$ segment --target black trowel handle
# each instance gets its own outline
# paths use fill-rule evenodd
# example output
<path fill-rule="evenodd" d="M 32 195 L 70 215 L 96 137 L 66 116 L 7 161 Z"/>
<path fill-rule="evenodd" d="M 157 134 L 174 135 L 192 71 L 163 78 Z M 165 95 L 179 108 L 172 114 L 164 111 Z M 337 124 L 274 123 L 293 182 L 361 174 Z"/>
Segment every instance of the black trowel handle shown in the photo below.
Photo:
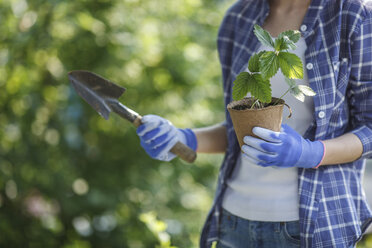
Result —
<path fill-rule="evenodd" d="M 135 112 L 119 102 L 118 102 L 110 104 L 112 108 L 112 110 L 119 115 L 133 123 L 136 127 L 139 127 L 142 123 L 142 116 Z M 177 142 L 170 151 L 182 159 L 187 162 L 192 163 L 194 162 L 197 156 L 195 151 L 192 150 L 192 149 L 180 142 Z"/>

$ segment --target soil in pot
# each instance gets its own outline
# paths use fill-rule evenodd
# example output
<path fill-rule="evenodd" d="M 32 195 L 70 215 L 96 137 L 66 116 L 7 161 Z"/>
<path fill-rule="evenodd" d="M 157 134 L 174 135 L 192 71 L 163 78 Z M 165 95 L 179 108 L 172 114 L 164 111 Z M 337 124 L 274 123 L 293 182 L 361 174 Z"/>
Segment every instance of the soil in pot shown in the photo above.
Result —
<path fill-rule="evenodd" d="M 251 109 L 252 107 L 252 102 L 249 102 L 247 103 L 244 102 L 240 104 L 232 107 L 234 108 L 232 109 L 236 110 L 240 110 Z M 278 104 L 279 103 L 275 104 L 276 103 L 272 101 L 271 103 L 265 103 L 259 106 L 257 105 L 252 108 L 255 109 L 259 109 L 261 107 L 265 108 L 270 106 L 274 106 Z"/>

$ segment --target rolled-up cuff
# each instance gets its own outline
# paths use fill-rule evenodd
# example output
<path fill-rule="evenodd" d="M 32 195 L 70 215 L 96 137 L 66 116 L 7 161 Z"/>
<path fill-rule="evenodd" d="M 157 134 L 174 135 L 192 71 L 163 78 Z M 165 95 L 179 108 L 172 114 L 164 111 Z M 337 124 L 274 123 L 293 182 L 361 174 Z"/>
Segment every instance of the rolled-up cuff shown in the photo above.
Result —
<path fill-rule="evenodd" d="M 363 146 L 363 152 L 360 158 L 372 158 L 372 131 L 369 127 L 365 126 L 363 126 L 359 128 L 352 131 L 351 133 L 355 134 L 361 141 L 361 142 Z"/>

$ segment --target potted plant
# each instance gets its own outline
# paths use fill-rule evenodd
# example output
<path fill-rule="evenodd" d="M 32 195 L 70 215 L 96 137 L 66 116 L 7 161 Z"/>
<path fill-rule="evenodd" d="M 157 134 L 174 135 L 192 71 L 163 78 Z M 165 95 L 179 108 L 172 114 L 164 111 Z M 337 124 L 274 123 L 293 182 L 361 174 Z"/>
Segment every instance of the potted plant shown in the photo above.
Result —
<path fill-rule="evenodd" d="M 295 43 L 299 40 L 301 35 L 299 31 L 290 30 L 280 33 L 274 41 L 270 34 L 258 25 L 254 25 L 254 33 L 260 42 L 266 46 L 273 49 L 269 51 L 264 50 L 251 56 L 248 62 L 248 71 L 241 72 L 235 79 L 233 87 L 233 102 L 229 103 L 227 107 L 231 117 L 240 146 L 244 145 L 243 137 L 247 135 L 255 136 L 252 132 L 253 127 L 258 126 L 276 131 L 280 131 L 284 104 L 289 107 L 282 98 L 288 93 L 291 93 L 294 97 L 303 102 L 306 94 L 306 96 L 314 96 L 316 93 L 309 87 L 305 85 L 297 85 L 295 79 L 303 79 L 303 65 L 301 60 L 296 54 L 287 52 L 296 48 Z M 270 79 L 279 72 L 279 68 L 288 85 L 288 90 L 280 97 L 272 97 Z M 249 92 L 252 97 L 246 97 Z"/>

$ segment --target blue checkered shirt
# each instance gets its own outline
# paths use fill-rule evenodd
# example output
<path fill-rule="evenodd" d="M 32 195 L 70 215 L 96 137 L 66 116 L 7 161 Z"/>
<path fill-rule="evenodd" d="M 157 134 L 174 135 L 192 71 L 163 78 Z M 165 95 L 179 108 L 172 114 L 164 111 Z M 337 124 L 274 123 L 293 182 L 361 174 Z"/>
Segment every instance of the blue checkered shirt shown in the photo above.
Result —
<path fill-rule="evenodd" d="M 300 230 L 301 234 L 301 247 L 352 247 L 360 238 L 372 220 L 372 214 L 366 200 L 362 185 L 362 179 L 366 158 L 372 158 L 372 2 L 360 0 L 312 0 L 302 24 L 300 30 L 306 42 L 305 63 L 310 85 L 318 93 L 314 98 L 314 119 L 303 137 L 313 140 L 323 140 L 335 138 L 350 131 L 359 137 L 363 145 L 363 156 L 355 162 L 339 165 L 322 166 L 317 169 L 298 169 Z M 232 101 L 232 88 L 235 77 L 242 71 L 246 69 L 249 58 L 256 51 L 260 44 L 253 32 L 254 24 L 262 25 L 269 12 L 268 0 L 239 0 L 227 12 L 220 27 L 218 38 L 218 50 L 222 69 L 225 106 Z M 226 187 L 226 183 L 233 170 L 240 151 L 230 116 L 226 110 L 226 122 L 228 141 L 228 147 L 220 171 L 214 203 L 203 228 L 200 243 L 200 247 L 210 247 L 212 243 L 218 239 L 218 231 L 222 200 Z"/>

